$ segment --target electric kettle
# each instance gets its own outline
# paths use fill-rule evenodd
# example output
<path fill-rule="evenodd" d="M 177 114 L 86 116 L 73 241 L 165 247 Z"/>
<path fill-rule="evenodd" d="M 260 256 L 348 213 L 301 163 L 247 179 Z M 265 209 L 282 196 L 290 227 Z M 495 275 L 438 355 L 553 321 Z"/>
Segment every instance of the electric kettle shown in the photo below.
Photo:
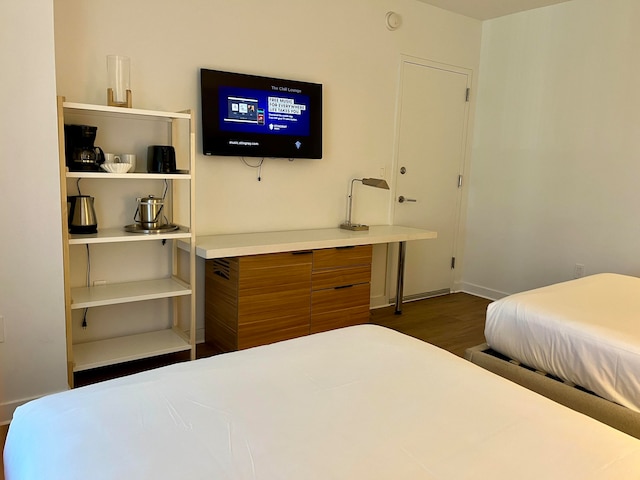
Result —
<path fill-rule="evenodd" d="M 97 221 L 94 206 L 94 197 L 86 195 L 80 195 L 76 196 L 67 196 L 68 214 L 68 222 L 69 232 L 73 234 L 88 234 L 97 233 Z"/>
<path fill-rule="evenodd" d="M 150 194 L 148 197 L 138 198 L 138 206 L 134 215 L 134 219 L 142 229 L 149 230 L 158 230 L 166 225 L 162 222 L 163 218 L 162 212 L 163 208 L 163 199 Z"/>

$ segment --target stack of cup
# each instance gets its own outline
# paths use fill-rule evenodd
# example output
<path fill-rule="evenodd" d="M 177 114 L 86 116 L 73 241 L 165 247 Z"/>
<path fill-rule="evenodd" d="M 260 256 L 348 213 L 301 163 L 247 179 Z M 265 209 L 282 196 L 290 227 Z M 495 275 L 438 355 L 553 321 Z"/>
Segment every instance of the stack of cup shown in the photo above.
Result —
<path fill-rule="evenodd" d="M 104 155 L 105 159 L 105 163 L 126 163 L 131 165 L 129 169 L 129 173 L 135 172 L 136 168 L 136 154 L 127 153 L 121 154 L 105 153 Z"/>
<path fill-rule="evenodd" d="M 129 170 L 129 172 L 135 172 L 136 168 L 136 156 L 135 154 L 127 153 L 123 153 L 125 154 L 120 154 L 120 159 L 121 163 L 129 163 L 131 166 Z"/>

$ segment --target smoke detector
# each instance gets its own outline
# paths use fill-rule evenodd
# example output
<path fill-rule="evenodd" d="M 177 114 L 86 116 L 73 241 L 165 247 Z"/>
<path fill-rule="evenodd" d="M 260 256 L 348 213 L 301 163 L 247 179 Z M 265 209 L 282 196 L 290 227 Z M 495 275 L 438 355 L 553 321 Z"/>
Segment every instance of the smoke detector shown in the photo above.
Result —
<path fill-rule="evenodd" d="M 386 22 L 386 25 L 388 29 L 393 31 L 400 27 L 402 20 L 401 16 L 395 12 L 391 11 L 388 11 L 385 18 Z"/>

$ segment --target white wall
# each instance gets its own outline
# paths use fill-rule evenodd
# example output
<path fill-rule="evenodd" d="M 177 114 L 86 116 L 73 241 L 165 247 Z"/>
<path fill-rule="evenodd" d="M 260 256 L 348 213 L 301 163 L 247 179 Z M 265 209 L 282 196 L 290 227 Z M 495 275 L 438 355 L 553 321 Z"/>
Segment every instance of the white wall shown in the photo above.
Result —
<path fill-rule="evenodd" d="M 378 176 L 382 166 L 391 178 L 397 80 L 400 55 L 404 54 L 478 70 L 481 23 L 411 0 L 275 0 L 265 1 L 186 0 L 181 2 L 141 0 L 53 0 L 32 0 L 28 2 L 2 2 L 0 58 L 3 69 L 0 158 L 3 168 L 0 183 L 3 199 L 0 219 L 5 228 L 1 252 L 0 314 L 5 318 L 5 341 L 0 344 L 0 423 L 9 419 L 14 407 L 23 401 L 66 388 L 66 365 L 55 94 L 65 95 L 69 101 L 105 104 L 106 55 L 114 53 L 131 56 L 134 107 L 166 110 L 194 108 L 198 116 L 198 68 L 216 68 L 320 82 L 325 85 L 325 157 L 317 161 L 266 160 L 262 182 L 256 182 L 255 171 L 242 166 L 239 159 L 197 157 L 199 234 L 208 233 L 335 226 L 344 219 L 348 184 L 353 176 Z M 361 222 L 387 223 L 391 194 L 372 189 L 359 192 L 360 205 L 354 213 Z M 405 24 L 392 33 L 383 24 L 388 9 L 402 14 Z"/>
<path fill-rule="evenodd" d="M 640 271 L 639 239 L 640 171 L 640 64 L 637 60 L 640 44 L 637 26 L 640 22 L 640 3 L 636 0 L 575 0 L 557 5 L 484 22 L 476 123 L 470 185 L 463 289 L 495 298 L 526 289 L 573 278 L 575 263 L 585 264 L 587 274 L 608 271 L 639 275 Z"/>
<path fill-rule="evenodd" d="M 201 67 L 317 82 L 324 84 L 324 157 L 320 160 L 300 160 L 266 159 L 262 169 L 262 180 L 258 183 L 256 170 L 246 167 L 239 158 L 205 157 L 199 152 L 196 161 L 197 235 L 258 231 L 335 227 L 346 218 L 347 191 L 352 177 L 379 176 L 382 169 L 392 185 L 396 101 L 400 59 L 403 54 L 478 70 L 481 23 L 413 0 L 283 0 L 205 1 L 55 0 L 56 54 L 58 93 L 71 101 L 104 104 L 106 95 L 106 56 L 113 53 L 131 57 L 133 107 L 165 110 L 194 109 L 199 130 L 199 71 Z M 366 224 L 387 224 L 393 193 L 374 189 L 360 189 L 354 207 L 353 217 Z M 375 248 L 372 303 L 386 303 L 385 248 Z M 392 9 L 403 17 L 403 26 L 393 33 L 385 27 L 385 14 Z M 202 327 L 202 307 L 197 322 Z"/>
<path fill-rule="evenodd" d="M 31 0 L 27 2 L 1 2 L 0 7 L 0 62 L 2 66 L 0 100 L 3 110 L 0 116 L 0 190 L 2 197 L 0 220 L 3 230 L 0 252 L 0 315 L 4 317 L 4 342 L 0 344 L 0 424 L 9 420 L 15 407 L 27 400 L 67 388 L 64 303 L 62 275 L 61 216 L 60 212 L 53 34 L 53 0 Z"/>
<path fill-rule="evenodd" d="M 355 176 L 378 176 L 382 167 L 391 175 L 397 78 L 401 53 L 472 68 L 478 66 L 481 23 L 413 0 L 311 0 L 302 2 L 294 0 L 199 1 L 55 0 L 57 91 L 71 101 L 105 104 L 106 86 L 106 54 L 120 54 L 130 56 L 134 107 L 157 109 L 195 109 L 199 125 L 199 68 L 204 67 L 324 83 L 324 158 L 318 161 L 267 159 L 262 170 L 262 181 L 258 183 L 255 169 L 246 168 L 238 158 L 197 156 L 198 234 L 332 227 L 344 220 L 349 182 Z M 375 224 L 387 224 L 390 193 L 365 188 L 354 207 L 359 221 Z M 403 16 L 404 26 L 395 32 L 387 31 L 384 21 L 387 10 L 395 10 Z"/>

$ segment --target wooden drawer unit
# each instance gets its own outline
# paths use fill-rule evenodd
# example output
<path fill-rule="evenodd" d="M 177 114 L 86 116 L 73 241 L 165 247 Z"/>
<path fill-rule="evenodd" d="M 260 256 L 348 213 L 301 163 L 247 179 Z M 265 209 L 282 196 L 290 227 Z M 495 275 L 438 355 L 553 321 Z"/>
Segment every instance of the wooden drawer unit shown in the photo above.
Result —
<path fill-rule="evenodd" d="M 205 340 L 222 351 L 231 351 L 301 336 L 309 333 L 312 252 L 282 253 L 207 260 L 206 264 L 205 283 Z"/>
<path fill-rule="evenodd" d="M 369 322 L 371 262 L 372 245 L 352 247 L 320 249 L 311 251 L 280 253 L 207 260 L 205 272 L 205 338 L 207 343 L 224 352 L 247 348 L 341 327 Z"/>
<path fill-rule="evenodd" d="M 365 323 L 369 322 L 370 298 L 370 288 L 372 245 L 314 250 L 313 256 L 311 319 L 310 332 L 314 333 L 347 326 Z"/>

